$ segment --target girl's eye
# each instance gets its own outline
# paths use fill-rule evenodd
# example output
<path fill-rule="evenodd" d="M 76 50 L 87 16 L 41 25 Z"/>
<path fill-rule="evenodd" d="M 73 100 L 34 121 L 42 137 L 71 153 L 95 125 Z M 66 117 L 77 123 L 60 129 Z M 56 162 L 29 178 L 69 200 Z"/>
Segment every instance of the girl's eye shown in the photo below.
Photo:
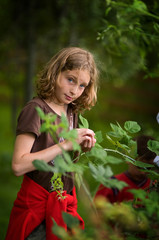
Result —
<path fill-rule="evenodd" d="M 85 85 L 81 84 L 80 86 L 81 88 L 85 88 Z"/>
<path fill-rule="evenodd" d="M 73 79 L 72 78 L 68 78 L 68 80 L 71 84 L 73 81 Z"/>

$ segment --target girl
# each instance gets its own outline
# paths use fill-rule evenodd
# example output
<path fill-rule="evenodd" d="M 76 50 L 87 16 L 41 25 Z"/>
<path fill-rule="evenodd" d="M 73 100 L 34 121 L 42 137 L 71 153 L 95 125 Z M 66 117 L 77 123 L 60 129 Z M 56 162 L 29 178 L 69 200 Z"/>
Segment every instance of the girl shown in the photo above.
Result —
<path fill-rule="evenodd" d="M 69 173 L 71 177 L 62 177 L 64 187 L 64 191 L 63 195 L 68 196 L 63 200 L 59 200 L 55 191 L 50 192 L 51 188 L 50 180 L 53 173 L 39 171 L 35 169 L 32 163 L 35 159 L 43 160 L 53 166 L 55 156 L 62 154 L 62 149 L 69 151 L 73 150 L 72 142 L 59 137 L 59 144 L 56 144 L 48 133 L 40 133 L 39 130 L 42 123 L 35 108 L 37 106 L 41 108 L 45 114 L 52 113 L 58 115 L 54 124 L 59 124 L 62 113 L 66 115 L 69 120 L 69 129 L 76 128 L 78 134 L 77 143 L 80 144 L 83 151 L 89 151 L 95 144 L 94 132 L 89 129 L 79 129 L 77 113 L 90 108 L 95 104 L 96 100 L 98 72 L 93 57 L 91 53 L 83 49 L 75 47 L 72 47 L 63 49 L 53 57 L 44 69 L 36 85 L 37 96 L 27 103 L 19 115 L 16 133 L 16 138 L 12 163 L 12 168 L 15 175 L 18 176 L 24 175 L 22 186 L 18 194 L 11 213 L 10 220 L 6 237 L 6 240 L 26 240 L 36 239 L 40 240 L 44 239 L 51 240 L 58 239 L 52 232 L 53 217 L 57 224 L 67 229 L 67 227 L 62 218 L 61 212 L 64 211 L 69 213 L 78 218 L 83 229 L 84 222 L 77 212 L 77 201 L 73 178 L 73 174 Z"/>

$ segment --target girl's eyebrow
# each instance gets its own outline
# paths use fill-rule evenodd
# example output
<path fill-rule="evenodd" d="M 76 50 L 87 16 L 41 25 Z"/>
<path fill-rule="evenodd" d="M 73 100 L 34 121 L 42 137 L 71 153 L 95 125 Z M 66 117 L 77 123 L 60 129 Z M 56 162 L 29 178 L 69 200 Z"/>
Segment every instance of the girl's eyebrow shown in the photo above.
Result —
<path fill-rule="evenodd" d="M 68 74 L 69 76 L 77 80 L 77 77 L 71 74 Z"/>
<path fill-rule="evenodd" d="M 75 78 L 73 79 L 77 80 L 77 77 L 70 73 L 67 73 L 66 76 L 68 77 Z"/>

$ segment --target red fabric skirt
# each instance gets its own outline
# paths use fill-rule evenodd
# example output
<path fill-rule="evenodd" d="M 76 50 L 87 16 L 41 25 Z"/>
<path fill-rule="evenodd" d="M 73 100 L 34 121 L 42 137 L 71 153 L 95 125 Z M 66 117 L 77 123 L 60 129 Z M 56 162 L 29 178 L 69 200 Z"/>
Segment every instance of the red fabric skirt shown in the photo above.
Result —
<path fill-rule="evenodd" d="M 52 192 L 50 193 L 38 184 L 25 175 L 24 176 L 23 183 L 15 201 L 11 214 L 9 223 L 7 233 L 5 240 L 24 240 L 44 219 L 46 222 L 46 240 L 58 240 L 57 236 L 52 233 L 52 228 L 53 224 L 52 217 L 57 224 L 67 230 L 67 227 L 63 220 L 62 215 L 62 211 L 69 213 L 75 217 L 79 218 L 81 228 L 84 229 L 84 222 L 77 212 L 77 204 L 76 191 L 74 186 L 72 195 L 67 194 L 65 190 L 62 196 L 66 196 L 65 200 L 59 199 L 56 192 Z"/>

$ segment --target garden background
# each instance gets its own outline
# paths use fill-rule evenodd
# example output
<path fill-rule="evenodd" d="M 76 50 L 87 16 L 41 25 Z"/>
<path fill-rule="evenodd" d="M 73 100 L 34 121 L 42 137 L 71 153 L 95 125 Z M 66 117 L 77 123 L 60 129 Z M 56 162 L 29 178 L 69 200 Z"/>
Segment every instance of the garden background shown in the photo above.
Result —
<path fill-rule="evenodd" d="M 128 1 L 80 0 L 75 1 L 71 0 L 40 1 L 34 0 L 18 0 L 14 2 L 10 0 L 0 0 L 0 17 L 1 21 L 0 52 L 1 67 L 0 72 L 0 110 L 1 114 L 0 121 L 0 224 L 0 239 L 4 239 L 11 209 L 23 177 L 15 177 L 11 170 L 11 162 L 15 136 L 16 119 L 20 110 L 28 100 L 30 100 L 34 94 L 34 82 L 39 72 L 49 59 L 59 50 L 64 47 L 71 46 L 76 46 L 83 47 L 91 51 L 95 56 L 97 64 L 100 70 L 100 86 L 98 94 L 98 101 L 95 107 L 90 111 L 85 113 L 84 116 L 89 121 L 90 127 L 95 131 L 101 130 L 105 134 L 109 129 L 110 122 L 114 123 L 118 122 L 122 125 L 127 120 L 137 121 L 142 128 L 142 133 L 147 134 L 159 139 L 158 133 L 159 127 L 156 118 L 159 111 L 159 55 L 158 51 L 159 43 L 159 4 L 157 0 L 150 1 L 126 0 Z M 90 189 L 93 196 L 97 185 L 90 177 L 88 173 L 87 179 L 90 183 Z M 81 200 L 79 200 L 79 213 L 85 218 Z M 122 171 L 126 166 L 115 167 L 114 174 Z M 103 144 L 108 144 L 105 139 Z"/>

